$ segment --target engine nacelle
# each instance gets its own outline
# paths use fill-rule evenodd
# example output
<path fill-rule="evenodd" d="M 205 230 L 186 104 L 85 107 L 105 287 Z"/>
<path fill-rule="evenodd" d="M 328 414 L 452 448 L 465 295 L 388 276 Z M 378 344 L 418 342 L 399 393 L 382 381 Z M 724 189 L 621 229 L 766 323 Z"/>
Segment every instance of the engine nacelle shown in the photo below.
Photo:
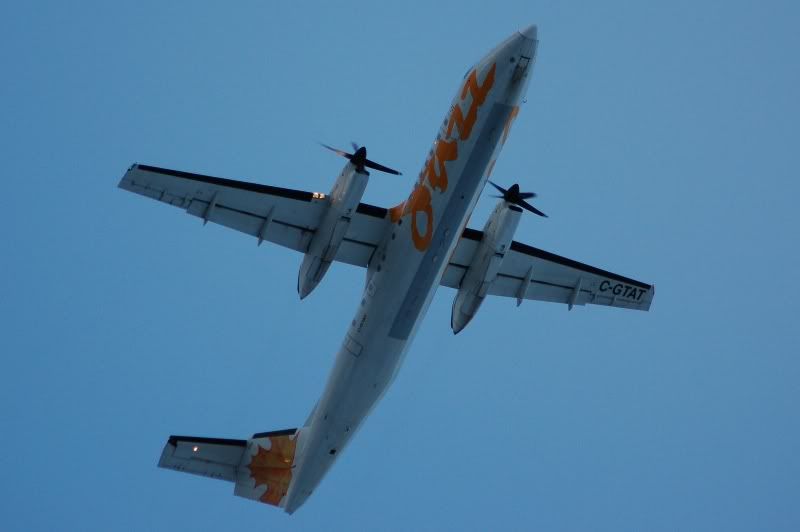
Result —
<path fill-rule="evenodd" d="M 483 237 L 462 280 L 453 304 L 451 318 L 451 326 L 454 333 L 460 332 L 473 318 L 488 293 L 489 288 L 496 278 L 506 253 L 510 246 L 519 223 L 522 212 L 521 208 L 501 200 L 493 212 L 484 228 Z"/>
<path fill-rule="evenodd" d="M 331 192 L 328 197 L 329 205 L 322 217 L 314 235 L 310 241 L 298 274 L 298 292 L 301 299 L 305 297 L 317 286 L 328 270 L 338 251 L 342 241 L 348 230 L 352 216 L 359 204 L 367 186 L 369 175 L 366 171 L 360 173 L 352 163 L 348 161 L 337 179 Z"/>

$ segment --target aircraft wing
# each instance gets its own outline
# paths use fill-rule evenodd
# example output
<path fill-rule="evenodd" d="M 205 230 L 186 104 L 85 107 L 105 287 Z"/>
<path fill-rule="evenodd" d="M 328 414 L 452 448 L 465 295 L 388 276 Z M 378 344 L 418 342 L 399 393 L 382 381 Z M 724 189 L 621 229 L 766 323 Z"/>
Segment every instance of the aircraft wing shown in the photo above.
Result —
<path fill-rule="evenodd" d="M 329 202 L 325 194 L 283 188 L 143 165 L 134 163 L 121 180 L 118 187 L 183 209 L 189 214 L 236 230 L 256 238 L 258 242 L 269 241 L 304 253 Z M 353 217 L 335 259 L 341 262 L 366 267 L 389 222 L 386 209 L 361 203 Z"/>
<path fill-rule="evenodd" d="M 528 245 L 513 241 L 502 262 L 497 277 L 488 289 L 488 294 L 516 298 L 518 305 L 524 299 L 563 303 L 571 309 L 573 305 L 595 304 L 648 311 L 655 292 L 654 286 L 542 250 Z M 482 231 L 466 228 L 449 262 L 441 281 L 442 285 L 454 288 L 459 287 L 483 236 Z"/>

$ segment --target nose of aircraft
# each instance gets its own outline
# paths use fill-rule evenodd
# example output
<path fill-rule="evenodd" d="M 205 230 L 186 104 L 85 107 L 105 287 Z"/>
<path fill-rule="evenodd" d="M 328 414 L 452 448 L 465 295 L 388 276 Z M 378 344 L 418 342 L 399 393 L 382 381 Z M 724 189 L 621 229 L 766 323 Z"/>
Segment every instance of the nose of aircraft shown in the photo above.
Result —
<path fill-rule="evenodd" d="M 524 37 L 531 40 L 537 40 L 537 27 L 534 23 L 530 25 L 525 27 L 519 30 L 519 33 Z"/>

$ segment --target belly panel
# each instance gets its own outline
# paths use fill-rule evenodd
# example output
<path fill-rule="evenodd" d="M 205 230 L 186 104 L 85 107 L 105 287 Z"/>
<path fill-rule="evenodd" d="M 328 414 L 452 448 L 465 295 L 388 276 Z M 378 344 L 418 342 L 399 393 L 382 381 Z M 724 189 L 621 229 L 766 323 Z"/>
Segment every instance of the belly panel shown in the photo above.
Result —
<path fill-rule="evenodd" d="M 474 146 L 460 176 L 434 232 L 430 247 L 425 253 L 414 276 L 409 285 L 404 299 L 393 321 L 389 334 L 391 338 L 407 340 L 415 324 L 422 313 L 432 287 L 437 287 L 451 252 L 461 235 L 454 228 L 462 227 L 473 201 L 480 192 L 483 179 L 501 136 L 504 127 L 513 110 L 513 106 L 495 102 L 488 116 L 480 136 Z"/>

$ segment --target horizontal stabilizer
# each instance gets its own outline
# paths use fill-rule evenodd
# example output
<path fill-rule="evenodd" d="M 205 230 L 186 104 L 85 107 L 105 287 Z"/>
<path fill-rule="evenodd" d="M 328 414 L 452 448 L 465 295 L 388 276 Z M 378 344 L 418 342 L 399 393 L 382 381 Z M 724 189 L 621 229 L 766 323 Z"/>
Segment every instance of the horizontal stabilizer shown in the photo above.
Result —
<path fill-rule="evenodd" d="M 297 441 L 300 433 L 296 428 L 279 431 L 258 433 L 248 440 L 228 439 L 182 436 L 170 436 L 163 450 L 158 466 L 164 468 L 227 481 L 235 483 L 234 494 L 243 497 L 282 507 L 282 502 L 291 482 Z"/>
<path fill-rule="evenodd" d="M 241 462 L 247 447 L 247 440 L 224 439 L 178 436 L 171 436 L 165 446 L 158 464 L 160 467 L 232 482 L 236 482 L 236 470 Z"/>

